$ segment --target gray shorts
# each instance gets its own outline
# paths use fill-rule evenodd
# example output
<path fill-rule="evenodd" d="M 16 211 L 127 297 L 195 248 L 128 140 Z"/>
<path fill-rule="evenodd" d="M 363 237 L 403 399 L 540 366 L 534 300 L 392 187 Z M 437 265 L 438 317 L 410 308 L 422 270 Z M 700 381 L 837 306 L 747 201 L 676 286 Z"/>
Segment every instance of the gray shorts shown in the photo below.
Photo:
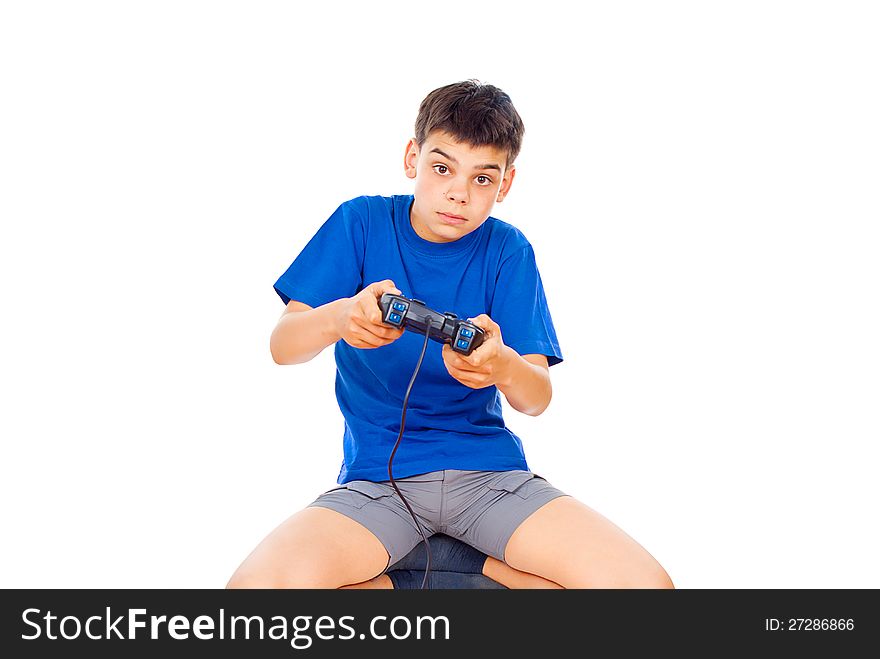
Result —
<path fill-rule="evenodd" d="M 394 480 L 417 516 L 427 536 L 442 533 L 459 539 L 488 555 L 503 561 L 508 540 L 523 521 L 549 501 L 565 494 L 534 473 L 522 470 L 502 471 L 466 471 L 449 469 Z M 412 517 L 389 481 L 378 482 L 355 480 L 336 487 L 320 495 L 310 506 L 329 508 L 350 517 L 371 531 L 382 543 L 390 555 L 389 567 L 406 556 L 422 539 Z"/>

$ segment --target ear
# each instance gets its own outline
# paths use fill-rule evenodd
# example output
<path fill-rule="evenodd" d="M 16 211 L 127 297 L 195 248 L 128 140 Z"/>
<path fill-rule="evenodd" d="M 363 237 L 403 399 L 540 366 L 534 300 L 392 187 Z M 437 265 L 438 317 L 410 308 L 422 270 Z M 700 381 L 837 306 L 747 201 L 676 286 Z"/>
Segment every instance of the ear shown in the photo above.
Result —
<path fill-rule="evenodd" d="M 496 202 L 501 202 L 508 193 L 512 184 L 516 172 L 515 165 L 511 165 L 504 174 L 501 185 L 496 198 Z"/>
<path fill-rule="evenodd" d="M 408 178 L 412 179 L 416 178 L 418 157 L 419 153 L 419 148 L 415 138 L 411 138 L 407 144 L 404 157 L 404 168 L 405 174 Z"/>

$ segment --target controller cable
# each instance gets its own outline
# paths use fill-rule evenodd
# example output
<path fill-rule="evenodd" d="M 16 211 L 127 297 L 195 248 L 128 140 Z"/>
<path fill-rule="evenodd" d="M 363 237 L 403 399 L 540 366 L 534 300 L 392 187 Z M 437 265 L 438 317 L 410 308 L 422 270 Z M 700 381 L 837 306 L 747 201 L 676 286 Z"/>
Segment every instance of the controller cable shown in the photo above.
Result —
<path fill-rule="evenodd" d="M 427 563 L 421 589 L 426 589 L 428 582 L 431 566 L 431 551 L 427 536 L 414 512 L 398 487 L 392 474 L 392 462 L 401 441 L 404 429 L 408 399 L 414 382 L 421 366 L 429 340 L 430 328 L 434 318 L 428 317 L 428 326 L 425 332 L 425 340 L 418 360 L 406 391 L 403 402 L 400 430 L 388 462 L 388 472 L 391 484 L 411 515 L 424 541 L 427 554 Z"/>

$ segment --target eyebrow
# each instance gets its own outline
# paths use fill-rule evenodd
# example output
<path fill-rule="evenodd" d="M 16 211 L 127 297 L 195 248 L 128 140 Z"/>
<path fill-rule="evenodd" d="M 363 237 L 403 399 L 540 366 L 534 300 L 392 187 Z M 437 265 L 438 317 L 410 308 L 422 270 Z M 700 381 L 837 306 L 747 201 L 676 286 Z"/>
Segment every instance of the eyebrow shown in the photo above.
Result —
<path fill-rule="evenodd" d="M 501 168 L 498 164 L 492 163 L 487 163 L 485 164 L 477 165 L 474 169 L 480 170 L 493 169 L 501 172 Z M 430 153 L 436 153 L 456 164 L 459 164 L 457 160 L 436 147 L 431 149 Z"/>

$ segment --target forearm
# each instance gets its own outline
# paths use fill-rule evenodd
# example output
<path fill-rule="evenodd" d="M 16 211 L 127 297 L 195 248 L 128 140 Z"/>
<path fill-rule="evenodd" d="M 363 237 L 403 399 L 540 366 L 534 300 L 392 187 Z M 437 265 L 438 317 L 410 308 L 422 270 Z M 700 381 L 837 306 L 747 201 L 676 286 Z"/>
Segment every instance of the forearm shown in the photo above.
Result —
<path fill-rule="evenodd" d="M 346 300 L 340 299 L 315 308 L 285 313 L 279 320 L 270 338 L 270 351 L 275 362 L 284 365 L 297 364 L 309 361 L 326 347 L 338 341 L 341 337 L 338 327 L 337 319 L 340 306 Z"/>
<path fill-rule="evenodd" d="M 552 395 L 552 389 L 548 369 L 538 365 L 530 363 L 510 347 L 505 346 L 506 355 L 505 359 L 506 363 L 504 377 L 497 383 L 497 387 L 506 398 L 509 404 L 518 411 L 533 416 L 540 415 L 549 405 Z"/>

